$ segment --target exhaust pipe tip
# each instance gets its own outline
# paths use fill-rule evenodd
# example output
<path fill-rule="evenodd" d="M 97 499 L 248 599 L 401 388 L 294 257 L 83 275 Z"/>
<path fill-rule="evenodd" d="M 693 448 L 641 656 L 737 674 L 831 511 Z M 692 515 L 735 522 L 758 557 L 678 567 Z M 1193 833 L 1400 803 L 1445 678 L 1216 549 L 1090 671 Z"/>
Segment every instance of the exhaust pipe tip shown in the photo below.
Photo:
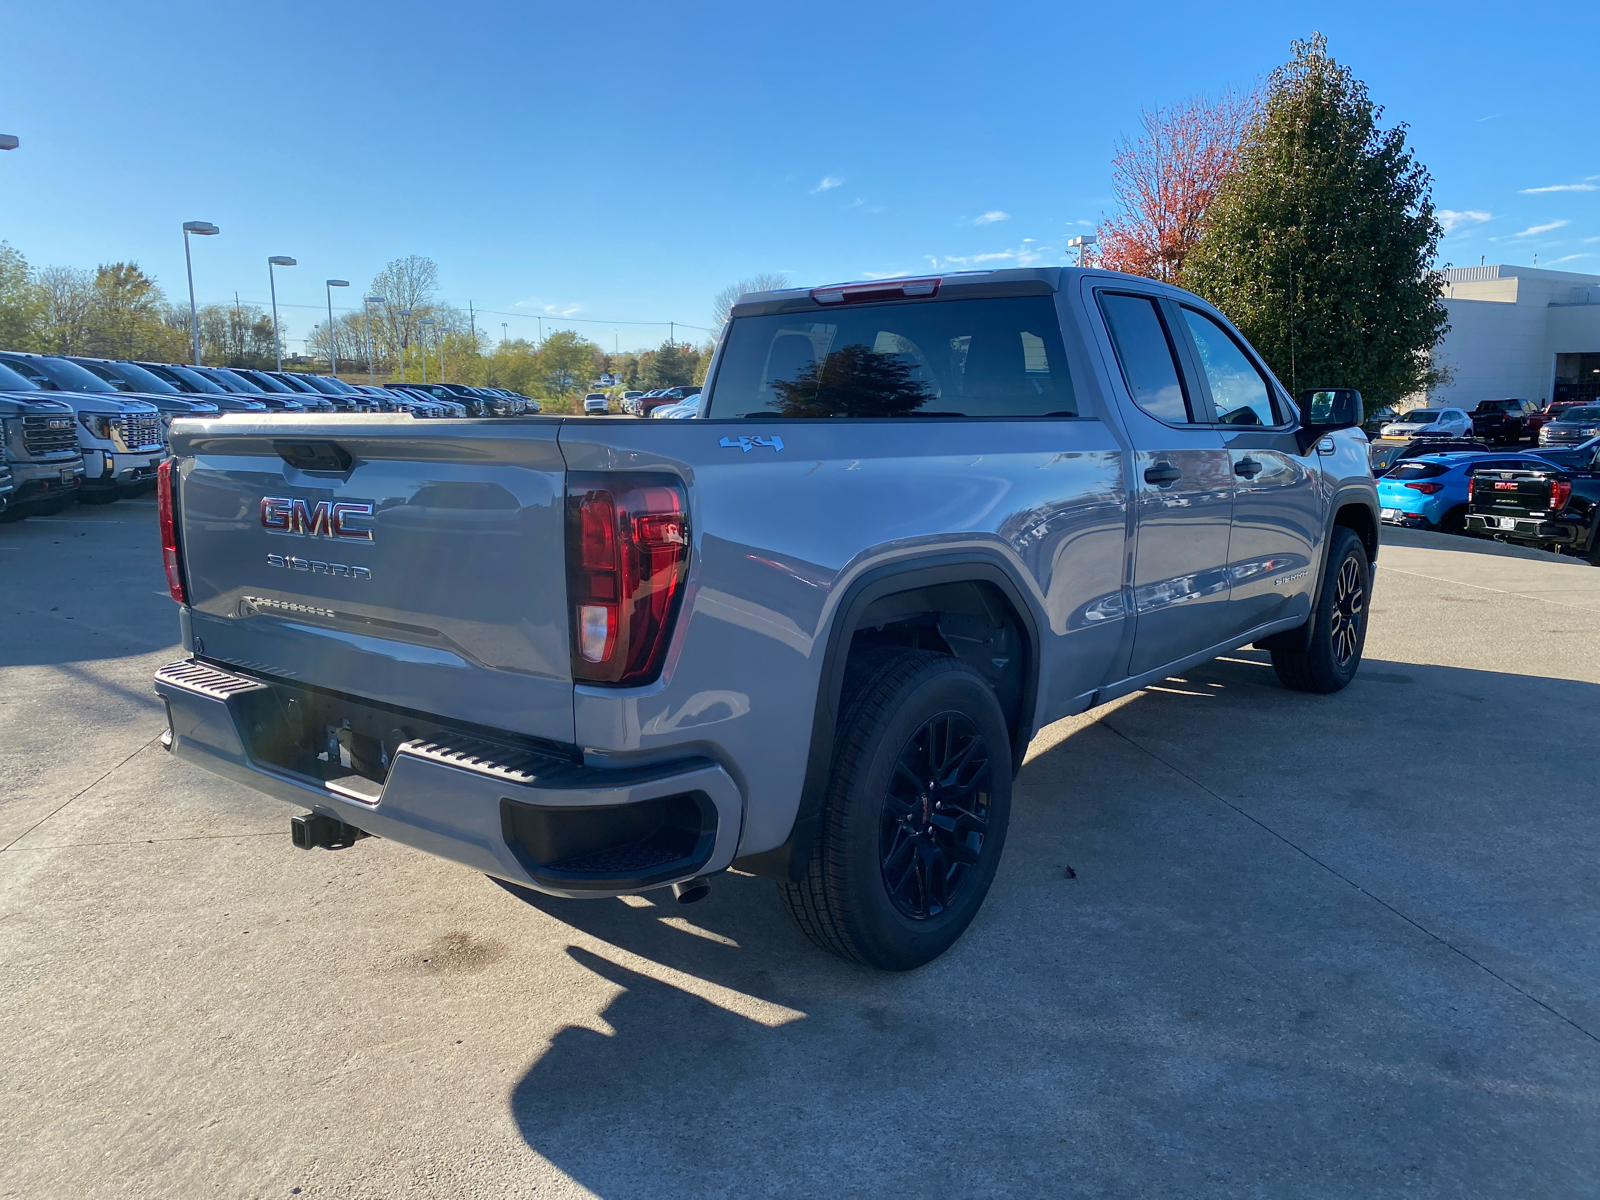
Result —
<path fill-rule="evenodd" d="M 695 903 L 703 899 L 710 894 L 711 888 L 710 881 L 704 877 L 698 877 L 687 881 L 671 884 L 671 891 L 679 904 L 686 905 Z"/>

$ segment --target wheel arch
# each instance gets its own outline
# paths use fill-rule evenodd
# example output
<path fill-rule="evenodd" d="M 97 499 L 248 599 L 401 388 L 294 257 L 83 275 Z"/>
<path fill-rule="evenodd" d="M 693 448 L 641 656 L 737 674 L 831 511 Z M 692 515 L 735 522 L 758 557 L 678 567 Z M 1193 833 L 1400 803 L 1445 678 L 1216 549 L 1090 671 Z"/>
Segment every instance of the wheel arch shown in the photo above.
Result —
<path fill-rule="evenodd" d="M 818 831 L 833 756 L 835 732 L 851 653 L 882 644 L 925 645 L 969 663 L 995 688 L 1011 732 L 1014 770 L 1034 732 L 1039 690 L 1040 630 L 1047 627 L 1010 565 L 998 554 L 964 552 L 906 560 L 867 570 L 849 584 L 828 628 L 818 687 L 806 770 L 796 817 L 787 840 L 777 848 L 740 859 L 735 866 L 761 875 L 798 882 L 804 875 Z M 1010 630 L 1017 640 L 1009 669 L 981 663 L 988 644 L 970 622 L 998 621 L 988 628 Z M 929 630 L 930 642 L 884 640 L 884 630 Z"/>

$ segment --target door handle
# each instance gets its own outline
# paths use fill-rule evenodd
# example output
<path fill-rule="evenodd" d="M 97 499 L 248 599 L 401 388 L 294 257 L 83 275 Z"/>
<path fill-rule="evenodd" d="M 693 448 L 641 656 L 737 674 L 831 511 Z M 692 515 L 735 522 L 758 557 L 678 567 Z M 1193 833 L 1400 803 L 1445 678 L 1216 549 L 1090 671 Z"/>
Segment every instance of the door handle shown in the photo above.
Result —
<path fill-rule="evenodd" d="M 1233 468 L 1235 474 L 1247 479 L 1252 479 L 1263 470 L 1263 464 L 1251 458 L 1247 457 L 1238 461 Z"/>
<path fill-rule="evenodd" d="M 1144 471 L 1144 478 L 1147 483 L 1165 487 L 1177 482 L 1181 476 L 1180 469 L 1165 461 L 1159 461 Z"/>

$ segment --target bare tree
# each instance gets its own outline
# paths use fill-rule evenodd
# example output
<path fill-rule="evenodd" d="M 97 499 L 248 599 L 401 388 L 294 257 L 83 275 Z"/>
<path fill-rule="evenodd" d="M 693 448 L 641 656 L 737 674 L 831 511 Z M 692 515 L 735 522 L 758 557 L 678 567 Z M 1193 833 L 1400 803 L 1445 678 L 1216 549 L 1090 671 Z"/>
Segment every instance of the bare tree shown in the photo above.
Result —
<path fill-rule="evenodd" d="M 418 341 L 421 320 L 430 316 L 438 286 L 438 269 L 433 260 L 424 256 L 412 255 L 391 261 L 373 280 L 368 295 L 384 297 L 382 312 L 374 310 L 374 342 L 380 345 L 379 357 L 399 362 L 406 347 Z M 399 314 L 408 310 L 412 313 L 408 318 Z"/>
<path fill-rule="evenodd" d="M 1226 92 L 1215 101 L 1200 95 L 1170 107 L 1142 111 L 1143 134 L 1135 140 L 1124 138 L 1113 160 L 1113 187 L 1122 211 L 1099 227 L 1099 266 L 1171 282 L 1179 281 L 1184 260 L 1200 238 L 1210 204 L 1234 165 L 1243 133 L 1259 107 L 1257 93 Z"/>
<path fill-rule="evenodd" d="M 726 324 L 731 309 L 741 296 L 748 293 L 783 289 L 791 285 L 788 276 L 782 273 L 760 273 L 741 279 L 718 292 L 713 300 L 713 326 L 719 330 Z"/>
<path fill-rule="evenodd" d="M 38 273 L 37 284 L 43 304 L 40 335 L 44 348 L 50 352 L 64 354 L 82 354 L 88 347 L 92 315 L 96 300 L 93 277 L 89 271 L 71 267 L 49 267 Z"/>

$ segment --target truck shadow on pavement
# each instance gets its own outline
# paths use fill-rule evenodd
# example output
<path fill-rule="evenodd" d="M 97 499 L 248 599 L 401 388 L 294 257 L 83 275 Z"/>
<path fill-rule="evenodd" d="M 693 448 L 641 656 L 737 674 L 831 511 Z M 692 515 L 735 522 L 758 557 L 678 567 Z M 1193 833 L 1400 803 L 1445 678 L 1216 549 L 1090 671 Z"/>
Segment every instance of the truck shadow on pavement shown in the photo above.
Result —
<path fill-rule="evenodd" d="M 725 873 L 702 904 L 571 902 L 508 889 L 574 930 L 571 959 L 620 989 L 598 1016 L 611 1029 L 564 1028 L 511 1089 L 510 1112 L 528 1145 L 584 1186 L 607 1198 L 685 1194 L 1168 1194 L 1210 1191 L 1413 1193 L 1584 1191 L 1599 1169 L 1600 1032 L 1600 926 L 1582 898 L 1597 833 L 1588 751 L 1553 747 L 1535 766 L 1501 719 L 1506 711 L 1567 713 L 1592 724 L 1600 688 L 1573 681 L 1371 660 L 1345 694 L 1318 698 L 1283 691 L 1261 654 L 1244 651 L 1041 735 L 1019 778 L 1005 862 L 978 920 L 951 952 L 918 972 L 886 976 L 816 951 L 786 917 L 771 881 Z M 1423 699 L 1461 740 L 1427 756 L 1408 740 L 1386 738 Z"/>

